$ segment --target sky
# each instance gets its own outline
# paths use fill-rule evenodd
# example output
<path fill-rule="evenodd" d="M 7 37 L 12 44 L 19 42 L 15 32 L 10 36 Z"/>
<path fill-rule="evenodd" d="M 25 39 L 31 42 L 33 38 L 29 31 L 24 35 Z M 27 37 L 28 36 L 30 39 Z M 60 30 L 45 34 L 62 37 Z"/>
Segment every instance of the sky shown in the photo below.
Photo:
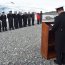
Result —
<path fill-rule="evenodd" d="M 18 10 L 23 10 L 34 11 L 38 11 L 42 10 L 43 12 L 54 11 L 55 11 L 55 8 L 59 7 L 64 6 L 65 9 L 65 0 L 0 0 L 0 5 L 8 6 L 9 7 L 14 8 L 18 8 Z"/>

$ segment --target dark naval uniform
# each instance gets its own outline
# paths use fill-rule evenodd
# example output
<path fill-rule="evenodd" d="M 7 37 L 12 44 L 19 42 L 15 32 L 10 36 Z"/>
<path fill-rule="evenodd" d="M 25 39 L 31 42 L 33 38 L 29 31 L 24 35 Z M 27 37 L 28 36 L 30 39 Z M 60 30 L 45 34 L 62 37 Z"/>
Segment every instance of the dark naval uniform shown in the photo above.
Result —
<path fill-rule="evenodd" d="M 14 15 L 14 25 L 15 29 L 18 29 L 18 14 L 14 14 L 13 17 Z"/>
<path fill-rule="evenodd" d="M 2 28 L 3 31 L 7 31 L 7 24 L 6 19 L 6 15 L 1 15 L 2 27 Z"/>
<path fill-rule="evenodd" d="M 1 31 L 1 15 L 0 17 L 0 33 Z"/>
<path fill-rule="evenodd" d="M 33 26 L 34 24 L 34 22 L 35 16 L 33 12 L 31 15 L 32 23 Z"/>
<path fill-rule="evenodd" d="M 43 14 L 41 10 L 40 15 L 40 23 L 42 23 L 42 14 Z"/>
<path fill-rule="evenodd" d="M 23 26 L 22 15 L 18 14 L 18 18 L 19 28 L 21 28 Z"/>
<path fill-rule="evenodd" d="M 54 25 L 52 29 L 53 32 L 55 32 L 55 45 L 56 55 L 57 63 L 60 64 L 65 63 L 65 12 L 62 12 L 60 15 L 55 17 L 55 20 Z"/>
<path fill-rule="evenodd" d="M 23 26 L 26 27 L 27 25 L 27 14 L 24 14 L 22 15 L 23 19 Z"/>
<path fill-rule="evenodd" d="M 31 26 L 31 14 L 28 14 L 28 26 Z"/>
<path fill-rule="evenodd" d="M 11 28 L 14 29 L 13 22 L 13 14 L 7 14 L 7 16 L 9 24 L 9 30 L 11 30 Z"/>

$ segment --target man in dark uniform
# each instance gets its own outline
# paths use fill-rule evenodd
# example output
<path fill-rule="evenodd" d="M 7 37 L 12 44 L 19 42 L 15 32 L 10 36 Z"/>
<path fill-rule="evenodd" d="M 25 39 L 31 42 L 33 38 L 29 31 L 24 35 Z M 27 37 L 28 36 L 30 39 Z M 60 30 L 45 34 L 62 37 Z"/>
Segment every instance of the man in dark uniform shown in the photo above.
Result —
<path fill-rule="evenodd" d="M 56 56 L 56 60 L 53 61 L 59 65 L 65 64 L 65 13 L 63 7 L 60 7 L 56 9 L 58 14 L 59 15 L 55 17 L 55 20 L 54 25 L 52 29 L 53 32 L 55 32 L 55 44 Z"/>
<path fill-rule="evenodd" d="M 29 11 L 28 14 L 28 26 L 31 26 L 31 15 Z"/>
<path fill-rule="evenodd" d="M 6 16 L 4 12 L 3 11 L 1 17 L 2 25 L 2 29 L 3 31 L 7 31 L 7 27 Z"/>
<path fill-rule="evenodd" d="M 1 12 L 0 14 L 0 33 L 1 31 Z"/>
<path fill-rule="evenodd" d="M 13 22 L 13 16 L 12 11 L 9 11 L 9 15 L 8 13 L 7 15 L 9 26 L 9 30 L 13 29 L 12 30 L 14 29 Z"/>
<path fill-rule="evenodd" d="M 22 28 L 23 24 L 22 17 L 22 13 L 20 11 L 18 14 L 18 18 L 19 28 Z"/>
<path fill-rule="evenodd" d="M 0 21 L 0 33 L 1 31 L 1 19 Z"/>
<path fill-rule="evenodd" d="M 34 25 L 35 16 L 33 11 L 32 13 L 31 16 L 32 21 L 32 25 Z"/>
<path fill-rule="evenodd" d="M 23 26 L 26 27 L 27 25 L 27 13 L 25 12 L 22 17 L 23 17 Z"/>
<path fill-rule="evenodd" d="M 42 11 L 40 11 L 40 23 L 42 23 Z"/>
<path fill-rule="evenodd" d="M 14 25 L 15 29 L 18 29 L 18 16 L 17 11 L 15 11 L 13 16 L 14 18 Z"/>

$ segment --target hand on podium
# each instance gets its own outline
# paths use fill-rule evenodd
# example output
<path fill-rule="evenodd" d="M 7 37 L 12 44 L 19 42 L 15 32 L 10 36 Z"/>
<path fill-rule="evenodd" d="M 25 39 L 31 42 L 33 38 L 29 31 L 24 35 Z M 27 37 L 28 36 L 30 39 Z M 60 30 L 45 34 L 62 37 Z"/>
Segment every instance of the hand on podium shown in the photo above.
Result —
<path fill-rule="evenodd" d="M 49 29 L 50 30 L 52 30 L 52 28 L 54 24 L 50 24 Z"/>

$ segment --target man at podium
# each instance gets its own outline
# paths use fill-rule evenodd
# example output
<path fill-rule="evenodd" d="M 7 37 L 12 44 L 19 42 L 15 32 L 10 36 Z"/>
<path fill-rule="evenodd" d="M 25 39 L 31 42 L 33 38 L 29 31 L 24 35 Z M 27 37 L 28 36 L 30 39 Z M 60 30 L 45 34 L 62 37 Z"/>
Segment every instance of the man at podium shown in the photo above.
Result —
<path fill-rule="evenodd" d="M 55 44 L 56 56 L 56 60 L 54 60 L 55 63 L 59 65 L 65 64 L 65 13 L 63 7 L 58 7 L 60 8 L 56 8 L 56 10 L 58 14 L 59 15 L 55 17 L 54 25 L 52 29 L 52 30 L 55 34 Z"/>

